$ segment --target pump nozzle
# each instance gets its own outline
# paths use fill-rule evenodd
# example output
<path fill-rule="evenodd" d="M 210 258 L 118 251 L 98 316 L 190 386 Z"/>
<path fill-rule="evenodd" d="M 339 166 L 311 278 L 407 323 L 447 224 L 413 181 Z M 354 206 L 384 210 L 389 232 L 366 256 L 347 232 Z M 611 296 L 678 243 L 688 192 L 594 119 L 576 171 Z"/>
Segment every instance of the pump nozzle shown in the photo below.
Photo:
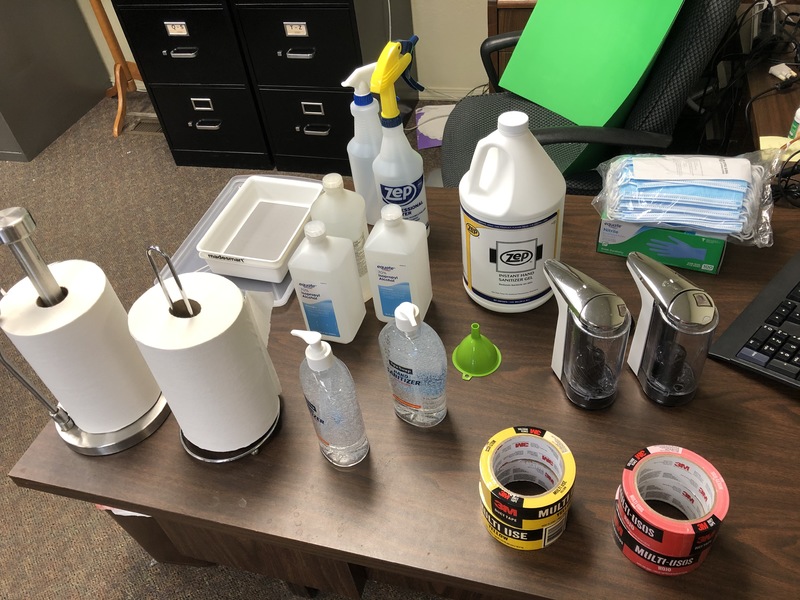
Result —
<path fill-rule="evenodd" d="M 305 352 L 305 356 L 311 369 L 315 371 L 323 371 L 331 367 L 333 363 L 333 354 L 330 345 L 326 342 L 322 341 L 322 337 L 320 333 L 315 331 L 297 330 L 291 330 L 291 334 L 302 339 L 308 344 Z"/>
<path fill-rule="evenodd" d="M 419 315 L 419 308 L 414 304 L 410 302 L 403 302 L 397 306 L 394 313 L 396 326 L 400 331 L 407 332 L 413 331 L 419 328 L 419 323 L 418 319 Z"/>
<path fill-rule="evenodd" d="M 370 63 L 354 70 L 352 74 L 341 84 L 344 87 L 350 87 L 354 88 L 354 102 L 360 106 L 371 104 L 373 100 L 370 89 L 370 85 L 371 79 L 376 67 L 377 63 Z"/>
<path fill-rule="evenodd" d="M 378 60 L 370 82 L 370 91 L 379 94 L 381 103 L 381 118 L 386 119 L 395 119 L 399 117 L 400 113 L 397 102 L 394 86 L 398 78 L 402 77 L 412 87 L 419 90 L 424 88 L 411 78 L 409 72 L 412 59 L 412 51 L 419 38 L 414 35 L 408 40 L 387 43 Z"/>

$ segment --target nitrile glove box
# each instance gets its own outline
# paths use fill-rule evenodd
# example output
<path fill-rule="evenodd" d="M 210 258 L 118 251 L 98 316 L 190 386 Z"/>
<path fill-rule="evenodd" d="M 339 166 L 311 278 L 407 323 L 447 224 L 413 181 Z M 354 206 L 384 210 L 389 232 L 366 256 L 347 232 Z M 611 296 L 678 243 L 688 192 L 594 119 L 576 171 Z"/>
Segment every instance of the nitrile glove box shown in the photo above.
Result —
<path fill-rule="evenodd" d="M 726 244 L 726 235 L 655 227 L 612 220 L 603 219 L 599 228 L 597 252 L 626 257 L 630 252 L 638 251 L 668 266 L 714 274 L 718 273 L 723 260 Z"/>

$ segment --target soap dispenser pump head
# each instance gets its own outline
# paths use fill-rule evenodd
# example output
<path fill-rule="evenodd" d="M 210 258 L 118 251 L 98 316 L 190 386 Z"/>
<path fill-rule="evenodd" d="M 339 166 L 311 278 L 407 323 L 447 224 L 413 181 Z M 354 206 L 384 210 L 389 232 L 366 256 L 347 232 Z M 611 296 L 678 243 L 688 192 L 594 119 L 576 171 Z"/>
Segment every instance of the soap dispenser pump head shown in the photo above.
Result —
<path fill-rule="evenodd" d="M 408 302 L 403 302 L 397 306 L 394 313 L 396 326 L 400 331 L 407 332 L 412 332 L 418 330 L 420 326 L 419 315 L 419 309 L 415 304 Z"/>
<path fill-rule="evenodd" d="M 330 344 L 322 340 L 321 334 L 315 331 L 297 330 L 291 330 L 291 334 L 302 339 L 307 343 L 307 347 L 305 351 L 305 356 L 309 366 L 312 370 L 317 372 L 326 370 L 332 366 L 334 358 Z"/>

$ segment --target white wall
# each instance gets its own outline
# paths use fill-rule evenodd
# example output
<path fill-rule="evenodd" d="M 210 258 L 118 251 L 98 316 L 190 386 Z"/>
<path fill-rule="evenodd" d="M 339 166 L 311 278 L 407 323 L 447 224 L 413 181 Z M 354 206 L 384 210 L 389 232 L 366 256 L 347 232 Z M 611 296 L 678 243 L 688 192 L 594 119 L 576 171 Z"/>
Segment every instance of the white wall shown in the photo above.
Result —
<path fill-rule="evenodd" d="M 460 98 L 476 86 L 486 83 L 486 78 L 479 56 L 479 45 L 487 34 L 487 0 L 411 0 L 415 34 L 421 38 L 415 51 L 418 79 L 427 89 L 420 94 L 423 99 L 445 100 Z M 108 69 L 110 82 L 114 80 L 114 63 L 96 19 L 89 0 L 77 0 Z M 120 28 L 110 0 L 102 0 L 119 42 L 128 60 L 133 60 L 128 45 Z"/>

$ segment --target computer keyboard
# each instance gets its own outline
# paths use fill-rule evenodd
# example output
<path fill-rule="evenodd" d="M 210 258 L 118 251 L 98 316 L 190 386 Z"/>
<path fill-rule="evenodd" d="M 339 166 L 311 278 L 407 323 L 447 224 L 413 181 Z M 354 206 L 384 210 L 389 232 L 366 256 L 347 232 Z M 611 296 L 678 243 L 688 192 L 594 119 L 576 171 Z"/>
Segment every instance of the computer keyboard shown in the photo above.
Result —
<path fill-rule="evenodd" d="M 731 324 L 713 343 L 709 353 L 712 357 L 732 363 L 798 389 L 800 385 L 800 251 L 785 265 Z"/>

